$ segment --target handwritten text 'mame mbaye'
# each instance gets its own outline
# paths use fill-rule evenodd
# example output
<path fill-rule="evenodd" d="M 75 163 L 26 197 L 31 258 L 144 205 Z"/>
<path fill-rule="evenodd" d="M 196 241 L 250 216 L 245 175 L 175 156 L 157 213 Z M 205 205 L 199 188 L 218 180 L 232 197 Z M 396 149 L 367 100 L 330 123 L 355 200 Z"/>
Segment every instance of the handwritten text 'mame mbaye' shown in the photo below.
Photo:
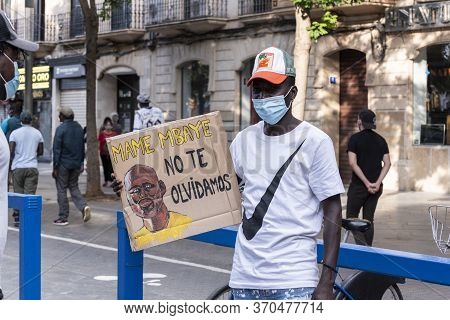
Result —
<path fill-rule="evenodd" d="M 158 132 L 158 142 L 161 149 L 163 149 L 169 146 L 173 147 L 182 145 L 190 141 L 198 140 L 202 137 L 211 137 L 210 120 L 205 118 L 204 120 L 200 120 L 196 123 L 189 123 L 180 127 L 168 129 L 166 132 Z M 130 157 L 134 158 L 138 157 L 140 153 L 143 155 L 154 153 L 156 149 L 151 144 L 151 135 L 145 135 L 134 139 L 127 140 L 111 147 L 113 161 L 117 164 L 120 158 L 122 162 L 127 161 Z"/>

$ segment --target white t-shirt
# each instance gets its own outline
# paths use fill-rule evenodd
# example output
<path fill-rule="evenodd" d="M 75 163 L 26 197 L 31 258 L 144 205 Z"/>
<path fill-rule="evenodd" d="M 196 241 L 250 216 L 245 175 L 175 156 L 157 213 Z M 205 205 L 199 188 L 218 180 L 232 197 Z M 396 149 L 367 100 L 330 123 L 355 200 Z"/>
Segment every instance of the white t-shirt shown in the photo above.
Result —
<path fill-rule="evenodd" d="M 318 280 L 316 238 L 321 229 L 323 217 L 321 201 L 338 194 L 345 192 L 338 170 L 332 141 L 324 132 L 304 121 L 290 132 L 279 136 L 268 136 L 263 133 L 264 122 L 262 121 L 239 133 L 232 143 L 230 148 L 235 169 L 238 176 L 242 178 L 245 185 L 242 197 L 243 201 L 242 205 L 247 219 L 252 219 L 255 209 L 259 204 L 259 209 L 266 207 L 265 213 L 260 229 L 248 240 L 244 232 L 242 223 L 239 228 L 230 282 L 230 287 L 252 289 L 281 289 L 303 287 L 316 287 Z M 272 186 L 273 199 L 268 200 L 267 194 L 268 186 Z M 278 187 L 274 187 L 276 176 L 281 177 Z M 283 166 L 287 168 L 281 176 L 280 170 Z M 290 164 L 287 160 L 295 153 Z M 265 201 L 261 201 L 264 195 Z"/>
<path fill-rule="evenodd" d="M 3 259 L 3 255 L 6 243 L 8 223 L 8 175 L 10 155 L 8 143 L 4 134 L 3 131 L 0 131 L 0 270 L 2 265 Z M 0 289 L 1 287 L 1 280 L 0 282 Z M 1 275 L 1 269 L 0 271 L 0 277 Z"/>
<path fill-rule="evenodd" d="M 16 142 L 15 153 L 11 167 L 12 170 L 19 168 L 38 168 L 37 154 L 37 150 L 39 143 L 43 143 L 43 139 L 42 135 L 39 130 L 35 129 L 30 125 L 23 125 L 23 126 L 15 130 L 11 133 L 9 142 Z"/>
<path fill-rule="evenodd" d="M 133 131 L 141 130 L 142 129 L 152 127 L 164 123 L 164 116 L 160 108 L 154 107 L 149 108 L 141 108 L 135 112 Z"/>

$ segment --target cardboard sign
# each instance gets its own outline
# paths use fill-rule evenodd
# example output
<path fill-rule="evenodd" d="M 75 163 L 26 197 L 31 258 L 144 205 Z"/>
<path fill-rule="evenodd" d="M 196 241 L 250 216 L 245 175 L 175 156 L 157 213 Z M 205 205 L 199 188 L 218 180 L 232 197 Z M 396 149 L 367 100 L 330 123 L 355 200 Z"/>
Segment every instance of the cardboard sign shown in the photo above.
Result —
<path fill-rule="evenodd" d="M 112 137 L 107 140 L 108 147 L 116 177 L 124 183 L 121 196 L 125 219 L 132 249 L 135 251 L 202 233 L 241 222 L 240 195 L 228 148 L 226 137 L 219 111 L 209 114 L 176 121 L 151 128 Z"/>

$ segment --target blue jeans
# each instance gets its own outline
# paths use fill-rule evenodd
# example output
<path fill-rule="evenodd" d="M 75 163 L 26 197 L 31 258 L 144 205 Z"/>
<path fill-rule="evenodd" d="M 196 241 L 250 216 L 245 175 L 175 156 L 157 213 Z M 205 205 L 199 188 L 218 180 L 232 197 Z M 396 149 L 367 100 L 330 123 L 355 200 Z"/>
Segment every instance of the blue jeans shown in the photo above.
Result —
<path fill-rule="evenodd" d="M 303 288 L 276 289 L 232 289 L 233 300 L 311 300 L 315 287 L 305 287 Z"/>

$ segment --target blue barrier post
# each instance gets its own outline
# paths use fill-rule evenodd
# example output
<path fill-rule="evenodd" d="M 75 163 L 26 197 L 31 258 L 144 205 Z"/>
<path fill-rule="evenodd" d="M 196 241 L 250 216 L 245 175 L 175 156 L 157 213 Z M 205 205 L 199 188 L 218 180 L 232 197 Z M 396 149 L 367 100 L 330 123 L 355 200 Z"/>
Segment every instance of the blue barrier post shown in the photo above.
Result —
<path fill-rule="evenodd" d="M 143 300 L 143 251 L 133 252 L 129 242 L 129 238 L 122 211 L 117 211 L 118 242 L 118 277 L 117 300 Z"/>
<path fill-rule="evenodd" d="M 20 287 L 19 298 L 22 300 L 41 300 L 41 239 L 40 235 L 41 231 L 41 221 L 42 197 L 35 195 L 28 195 L 12 193 L 8 193 L 8 207 L 20 210 L 20 227 L 19 238 L 20 242 L 19 249 L 20 253 L 19 272 L 19 279 Z"/>

